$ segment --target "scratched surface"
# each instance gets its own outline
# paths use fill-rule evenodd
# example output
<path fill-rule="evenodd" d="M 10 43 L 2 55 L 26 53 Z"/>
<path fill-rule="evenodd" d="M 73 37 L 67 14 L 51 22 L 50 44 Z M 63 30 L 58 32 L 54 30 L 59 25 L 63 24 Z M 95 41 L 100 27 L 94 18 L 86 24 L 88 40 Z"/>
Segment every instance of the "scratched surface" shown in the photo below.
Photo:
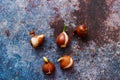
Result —
<path fill-rule="evenodd" d="M 120 80 L 120 0 L 0 0 L 0 80 Z M 62 30 L 63 24 L 67 24 L 67 32 L 71 39 L 71 45 L 65 49 L 61 49 L 56 45 L 55 41 L 56 37 Z M 40 34 L 45 33 L 45 41 L 43 45 L 39 48 L 35 50 L 31 46 L 29 42 L 31 37 L 28 32 L 35 30 L 36 34 Z M 74 66 L 71 70 L 65 71 L 61 70 L 57 61 L 58 58 L 67 54 L 74 58 Z M 43 74 L 41 67 L 43 63 L 42 57 L 44 56 L 48 57 L 50 61 L 54 63 L 56 67 L 56 70 L 54 74 L 49 76 Z M 88 36 L 86 39 L 82 39 L 75 35 L 74 37 L 72 34 L 73 30 L 76 26 L 82 24 L 86 24 L 88 27 Z"/>

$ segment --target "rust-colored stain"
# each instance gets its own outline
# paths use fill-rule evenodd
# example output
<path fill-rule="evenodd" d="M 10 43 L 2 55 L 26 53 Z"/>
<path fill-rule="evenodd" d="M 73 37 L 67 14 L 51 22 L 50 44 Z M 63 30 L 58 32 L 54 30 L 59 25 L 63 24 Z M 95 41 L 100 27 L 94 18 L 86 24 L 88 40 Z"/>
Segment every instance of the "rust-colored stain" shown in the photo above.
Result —
<path fill-rule="evenodd" d="M 105 0 L 79 0 L 80 3 L 79 6 L 80 9 L 78 10 L 73 11 L 75 12 L 71 12 L 71 17 L 77 17 L 76 21 L 75 25 L 76 23 L 76 26 L 83 24 L 87 25 L 88 29 L 88 35 L 89 33 L 88 37 L 81 42 L 81 40 L 79 40 L 79 44 L 83 44 L 83 42 L 86 42 L 91 40 L 95 41 L 98 45 L 99 46 L 100 46 L 106 43 L 110 43 L 109 42 L 107 39 L 103 39 L 106 37 L 104 36 L 110 36 L 108 37 L 115 41 L 118 41 L 117 37 L 119 34 L 118 35 L 119 31 L 120 30 L 112 31 L 114 32 L 109 31 L 105 31 L 106 26 L 104 22 L 107 18 L 108 16 L 109 18 L 110 10 L 109 12 L 109 7 L 106 2 Z M 53 27 L 54 29 L 54 35 L 55 37 L 61 32 L 64 25 L 64 21 L 60 16 L 56 16 L 58 17 L 55 17 L 53 21 L 52 20 L 50 24 L 52 29 Z M 73 36 L 73 34 L 74 28 L 70 28 L 69 25 L 67 31 L 71 39 Z"/>

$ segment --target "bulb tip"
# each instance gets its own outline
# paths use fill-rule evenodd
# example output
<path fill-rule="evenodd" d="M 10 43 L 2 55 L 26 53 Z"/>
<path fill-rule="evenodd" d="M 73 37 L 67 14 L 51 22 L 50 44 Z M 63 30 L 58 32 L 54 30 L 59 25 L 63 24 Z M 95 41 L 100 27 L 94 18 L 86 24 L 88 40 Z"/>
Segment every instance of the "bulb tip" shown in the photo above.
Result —
<path fill-rule="evenodd" d="M 48 57 L 43 57 L 44 62 L 48 63 L 49 62 L 47 58 Z"/>

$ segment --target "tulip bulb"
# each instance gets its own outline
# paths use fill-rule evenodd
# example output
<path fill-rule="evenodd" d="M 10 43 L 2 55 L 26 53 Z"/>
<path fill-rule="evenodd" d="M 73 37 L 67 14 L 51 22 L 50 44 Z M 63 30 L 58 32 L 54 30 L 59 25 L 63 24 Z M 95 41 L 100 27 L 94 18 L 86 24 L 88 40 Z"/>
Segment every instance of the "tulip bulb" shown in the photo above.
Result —
<path fill-rule="evenodd" d="M 76 34 L 81 37 L 86 37 L 87 35 L 88 29 L 85 25 L 81 25 L 77 27 L 76 26 L 74 33 L 78 33 Z"/>
<path fill-rule="evenodd" d="M 68 69 L 72 67 L 74 62 L 72 58 L 70 56 L 66 55 L 58 59 L 58 62 L 60 62 L 60 65 L 61 69 Z"/>
<path fill-rule="evenodd" d="M 49 75 L 53 73 L 55 71 L 55 67 L 53 63 L 49 61 L 46 57 L 43 57 L 44 63 L 42 66 L 42 70 L 45 74 Z"/>
<path fill-rule="evenodd" d="M 56 41 L 57 45 L 61 47 L 62 48 L 64 48 L 68 46 L 70 42 L 70 41 L 69 37 L 65 31 L 66 30 L 66 26 L 64 26 L 64 28 L 63 32 L 58 35 Z"/>
<path fill-rule="evenodd" d="M 32 47 L 36 48 L 40 46 L 43 42 L 44 40 L 44 36 L 45 38 L 44 34 L 39 35 L 31 34 L 32 35 L 32 39 L 31 37 L 30 44 L 31 42 Z"/>

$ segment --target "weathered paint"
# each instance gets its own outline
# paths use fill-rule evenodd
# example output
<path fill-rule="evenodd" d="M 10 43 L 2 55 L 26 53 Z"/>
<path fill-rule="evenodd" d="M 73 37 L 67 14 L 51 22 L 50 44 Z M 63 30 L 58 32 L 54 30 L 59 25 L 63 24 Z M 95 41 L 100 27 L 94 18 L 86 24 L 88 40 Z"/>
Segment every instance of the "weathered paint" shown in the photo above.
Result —
<path fill-rule="evenodd" d="M 120 0 L 0 0 L 0 80 L 120 80 Z M 71 39 L 71 44 L 68 48 L 64 49 L 60 49 L 55 43 L 56 37 L 62 30 L 64 24 L 68 25 L 67 26 L 67 32 Z M 60 69 L 57 59 L 66 54 L 71 55 L 75 61 L 73 69 L 66 71 Z M 44 33 L 46 37 L 45 36 L 45 41 L 43 45 L 37 49 L 33 49 L 30 44 L 30 40 L 31 36 L 28 33 L 33 30 L 35 30 L 36 34 L 40 34 Z M 48 57 L 56 66 L 56 71 L 53 75 L 49 76 L 43 74 L 41 67 L 43 63 L 42 57 L 44 56 Z M 76 26 L 81 24 L 85 24 L 88 26 L 89 34 L 87 39 L 82 39 L 77 36 L 72 35 L 73 30 Z"/>

